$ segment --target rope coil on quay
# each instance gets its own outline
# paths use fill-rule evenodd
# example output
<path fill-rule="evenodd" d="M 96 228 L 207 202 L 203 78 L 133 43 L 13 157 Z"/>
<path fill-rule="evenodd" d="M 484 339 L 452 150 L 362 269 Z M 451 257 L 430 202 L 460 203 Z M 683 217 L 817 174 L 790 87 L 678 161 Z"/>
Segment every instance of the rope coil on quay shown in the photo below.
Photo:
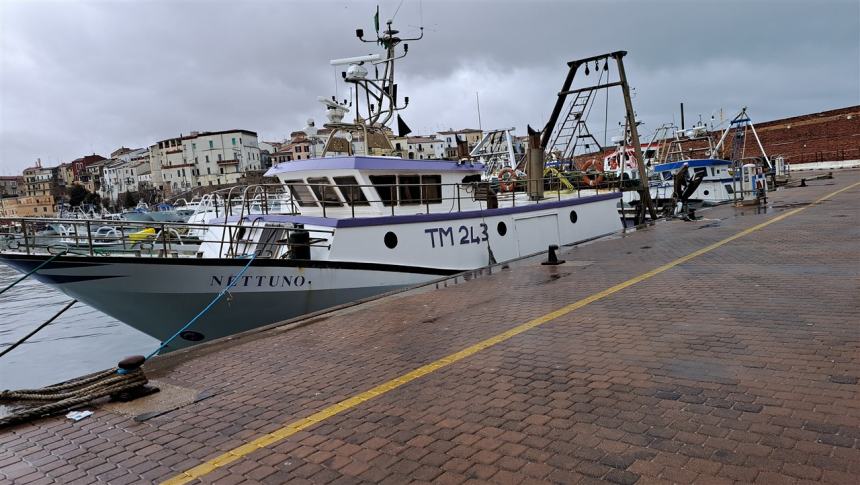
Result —
<path fill-rule="evenodd" d="M 28 389 L 12 391 L 0 391 L 0 402 L 15 401 L 54 401 L 43 405 L 20 409 L 6 416 L 0 417 L 0 427 L 12 425 L 38 418 L 56 414 L 109 395 L 114 400 L 128 400 L 158 391 L 157 389 L 144 387 L 149 382 L 140 366 L 144 361 L 142 355 L 125 359 L 119 363 L 120 369 L 124 369 L 127 373 L 120 374 L 115 368 L 56 385 L 38 389 Z"/>
<path fill-rule="evenodd" d="M 106 370 L 62 383 L 38 389 L 6 390 L 0 392 L 0 402 L 23 402 L 54 401 L 38 406 L 21 408 L 6 416 L 0 416 L 0 428 L 59 413 L 107 396 L 116 401 L 127 401 L 160 391 L 160 389 L 146 386 L 148 380 L 141 367 L 148 359 L 154 356 L 184 331 L 192 326 L 229 292 L 256 259 L 256 254 L 242 255 L 249 260 L 226 287 L 204 308 L 146 357 L 140 355 L 128 357 L 119 362 L 117 368 Z M 74 300 L 60 312 L 16 344 L 16 346 L 46 326 L 78 300 Z M 57 254 L 44 262 L 7 288 L 15 285 L 61 255 Z"/>

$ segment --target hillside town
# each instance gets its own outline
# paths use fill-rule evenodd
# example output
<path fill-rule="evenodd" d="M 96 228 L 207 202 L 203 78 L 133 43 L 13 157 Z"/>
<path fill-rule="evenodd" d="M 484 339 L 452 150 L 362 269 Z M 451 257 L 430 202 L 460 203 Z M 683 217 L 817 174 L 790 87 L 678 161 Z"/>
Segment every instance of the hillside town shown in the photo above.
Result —
<path fill-rule="evenodd" d="M 183 134 L 158 141 L 147 147 L 137 148 L 119 147 L 107 156 L 91 154 L 51 167 L 44 166 L 40 160 L 17 176 L 0 176 L 0 217 L 54 217 L 73 207 L 84 205 L 116 212 L 135 207 L 140 201 L 150 204 L 166 201 L 189 200 L 206 192 L 239 184 L 264 183 L 264 172 L 275 164 L 320 157 L 331 133 L 329 128 L 317 128 L 313 120 L 309 120 L 304 128 L 293 132 L 281 142 L 260 141 L 256 131 L 241 129 Z M 788 163 L 796 165 L 813 162 L 860 159 L 860 151 L 855 138 L 860 129 L 860 105 L 759 123 L 758 128 L 763 142 L 772 155 L 781 155 Z M 388 132 L 393 150 L 389 155 L 416 160 L 458 159 L 465 155 L 457 148 L 472 150 L 480 141 L 484 132 L 478 128 L 448 129 L 428 135 L 398 136 Z M 515 136 L 513 150 L 519 157 L 525 152 L 526 136 Z M 608 156 L 615 148 L 610 146 L 582 156 L 588 158 Z M 351 141 L 353 153 L 360 152 L 360 139 Z"/>
<path fill-rule="evenodd" d="M 19 176 L 0 176 L 0 217 L 54 217 L 69 209 L 83 204 L 112 211 L 135 207 L 140 202 L 151 204 L 167 200 L 190 199 L 205 192 L 242 184 L 262 182 L 264 172 L 274 164 L 319 157 L 331 131 L 326 128 L 316 129 L 313 120 L 303 129 L 293 132 L 282 142 L 262 142 L 255 131 L 241 129 L 207 132 L 193 132 L 158 141 L 147 147 L 137 148 L 119 147 L 107 156 L 89 154 L 50 168 L 38 160 Z M 451 130 L 424 136 L 390 136 L 394 156 L 418 160 L 451 159 L 457 156 L 457 139 L 471 149 L 481 140 L 482 130 L 468 129 Z M 517 138 L 515 150 L 519 153 L 523 150 L 521 140 Z M 353 140 L 356 148 L 360 140 Z"/>

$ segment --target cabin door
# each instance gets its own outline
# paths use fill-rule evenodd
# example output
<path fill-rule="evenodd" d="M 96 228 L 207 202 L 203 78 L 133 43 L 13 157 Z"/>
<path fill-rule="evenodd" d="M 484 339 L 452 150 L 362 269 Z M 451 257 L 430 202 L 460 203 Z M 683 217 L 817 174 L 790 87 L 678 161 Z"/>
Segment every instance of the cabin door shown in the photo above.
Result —
<path fill-rule="evenodd" d="M 519 257 L 533 254 L 547 250 L 548 245 L 554 244 L 558 245 L 560 240 L 558 229 L 558 221 L 557 214 L 542 215 L 515 219 L 515 225 L 517 237 Z"/>

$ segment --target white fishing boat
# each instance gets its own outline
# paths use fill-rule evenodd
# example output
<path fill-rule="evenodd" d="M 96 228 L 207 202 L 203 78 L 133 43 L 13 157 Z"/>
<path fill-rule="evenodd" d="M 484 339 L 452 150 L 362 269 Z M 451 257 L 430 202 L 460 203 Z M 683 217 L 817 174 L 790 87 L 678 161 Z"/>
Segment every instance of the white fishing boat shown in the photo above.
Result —
<path fill-rule="evenodd" d="M 121 251 L 71 251 L 54 244 L 36 244 L 28 219 L 21 220 L 23 236 L 0 254 L 0 261 L 23 272 L 36 270 L 33 277 L 155 338 L 166 340 L 205 308 L 201 317 L 167 346 L 168 350 L 232 334 L 362 298 L 546 251 L 549 245 L 569 245 L 617 232 L 622 226 L 615 207 L 622 193 L 608 190 L 544 191 L 543 163 L 532 181 L 504 185 L 498 193 L 486 179 L 483 163 L 457 160 L 420 161 L 375 155 L 388 140 L 378 136 L 393 113 L 401 109 L 394 85 L 393 62 L 403 56 L 394 49 L 402 40 L 390 24 L 375 41 L 385 46 L 385 55 L 350 58 L 337 63 L 349 65 L 344 79 L 369 93 L 375 107 L 326 101 L 333 114 L 327 127 L 332 130 L 323 158 L 280 163 L 266 173 L 281 183 L 234 189 L 220 202 L 218 196 L 202 200 L 187 224 L 159 223 L 162 227 L 182 228 L 200 238 L 196 253 L 179 252 L 169 237 L 137 249 Z M 372 61 L 384 70 L 384 75 L 370 78 L 363 64 Z M 344 123 L 341 118 L 350 108 L 355 114 L 355 123 Z M 362 141 L 364 155 L 353 154 L 355 139 Z M 230 296 L 210 306 L 226 289 Z"/>
<path fill-rule="evenodd" d="M 154 245 L 151 251 L 69 254 L 56 257 L 34 275 L 37 279 L 158 339 L 166 339 L 230 284 L 247 260 L 242 257 L 253 254 L 256 258 L 230 291 L 230 301 L 214 306 L 197 325 L 174 342 L 171 348 L 220 337 L 387 291 L 421 283 L 452 274 L 545 251 L 548 245 L 569 245 L 618 231 L 622 227 L 615 211 L 619 191 L 579 197 L 574 194 L 552 194 L 537 202 L 521 191 L 494 195 L 486 182 L 462 182 L 483 173 L 483 164 L 465 165 L 452 161 L 425 162 L 378 157 L 349 156 L 287 163 L 274 167 L 269 173 L 286 183 L 293 195 L 298 214 L 277 213 L 223 216 L 227 223 L 205 225 L 205 237 L 196 254 L 184 257 L 171 241 Z M 0 254 L 0 261 L 26 273 L 53 256 L 22 243 Z"/>

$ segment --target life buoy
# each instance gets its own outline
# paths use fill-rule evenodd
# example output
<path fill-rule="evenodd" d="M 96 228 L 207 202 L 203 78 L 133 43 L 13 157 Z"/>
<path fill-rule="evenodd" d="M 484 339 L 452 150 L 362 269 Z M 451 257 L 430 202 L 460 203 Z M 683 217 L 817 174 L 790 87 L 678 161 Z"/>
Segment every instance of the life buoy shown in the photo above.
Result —
<path fill-rule="evenodd" d="M 501 192 L 512 192 L 515 187 L 517 178 L 516 173 L 513 169 L 508 167 L 503 169 L 498 173 L 499 186 Z"/>
<path fill-rule="evenodd" d="M 593 178 L 586 173 L 590 169 L 598 170 L 595 168 L 596 163 L 596 159 L 591 159 L 584 164 L 581 168 L 582 174 L 582 180 L 590 186 L 595 186 L 601 184 L 604 179 L 603 173 L 599 173 Z"/>

